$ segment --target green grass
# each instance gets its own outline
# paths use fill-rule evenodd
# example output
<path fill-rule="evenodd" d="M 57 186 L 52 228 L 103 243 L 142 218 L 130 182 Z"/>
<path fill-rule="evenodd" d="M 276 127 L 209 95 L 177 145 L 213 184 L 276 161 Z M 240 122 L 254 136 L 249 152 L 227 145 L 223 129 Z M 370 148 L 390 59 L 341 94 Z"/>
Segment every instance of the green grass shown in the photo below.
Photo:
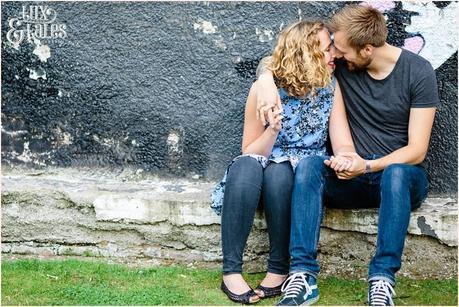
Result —
<path fill-rule="evenodd" d="M 125 266 L 95 262 L 72 260 L 59 261 L 27 260 L 2 260 L 1 305 L 164 305 L 233 305 L 219 289 L 221 278 L 220 272 L 216 270 L 190 269 L 176 266 L 151 268 L 129 268 Z M 398 297 L 394 300 L 397 305 L 457 305 L 457 280 L 414 280 L 399 278 L 396 290 Z M 364 305 L 366 301 L 366 281 L 346 280 L 335 278 L 318 279 L 321 296 L 318 305 Z M 247 280 L 253 288 L 263 278 L 263 274 L 245 274 Z M 263 301 L 257 305 L 274 305 L 278 298 Z"/>

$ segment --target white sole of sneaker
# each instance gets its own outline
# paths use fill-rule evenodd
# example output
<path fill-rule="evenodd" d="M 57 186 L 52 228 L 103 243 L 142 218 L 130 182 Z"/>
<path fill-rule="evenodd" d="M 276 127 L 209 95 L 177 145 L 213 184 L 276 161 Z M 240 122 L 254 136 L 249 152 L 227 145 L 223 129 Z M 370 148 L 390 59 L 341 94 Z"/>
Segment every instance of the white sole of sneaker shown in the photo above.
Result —
<path fill-rule="evenodd" d="M 318 296 L 309 300 L 307 300 L 302 304 L 299 306 L 308 306 L 313 304 L 317 302 L 318 301 L 320 296 L 318 294 Z"/>

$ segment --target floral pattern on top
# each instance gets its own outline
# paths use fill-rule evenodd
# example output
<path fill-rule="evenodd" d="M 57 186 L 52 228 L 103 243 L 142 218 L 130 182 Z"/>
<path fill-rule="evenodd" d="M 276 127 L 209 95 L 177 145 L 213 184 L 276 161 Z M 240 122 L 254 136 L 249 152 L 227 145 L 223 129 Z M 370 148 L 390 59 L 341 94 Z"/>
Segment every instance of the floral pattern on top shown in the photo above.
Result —
<path fill-rule="evenodd" d="M 328 125 L 330 113 L 332 109 L 336 79 L 332 77 L 332 81 L 329 86 L 323 88 L 317 89 L 315 94 L 308 93 L 305 97 L 300 98 L 289 96 L 283 88 L 279 88 L 279 94 L 282 102 L 283 110 L 282 129 L 278 135 L 272 150 L 271 155 L 267 158 L 263 156 L 254 154 L 246 154 L 235 157 L 230 163 L 226 170 L 222 180 L 216 186 L 211 194 L 211 207 L 217 215 L 221 215 L 227 174 L 229 169 L 234 162 L 241 157 L 248 156 L 255 159 L 265 168 L 270 163 L 278 163 L 289 161 L 294 171 L 301 158 L 317 155 L 322 156 L 326 155 L 326 142 L 328 134 Z"/>

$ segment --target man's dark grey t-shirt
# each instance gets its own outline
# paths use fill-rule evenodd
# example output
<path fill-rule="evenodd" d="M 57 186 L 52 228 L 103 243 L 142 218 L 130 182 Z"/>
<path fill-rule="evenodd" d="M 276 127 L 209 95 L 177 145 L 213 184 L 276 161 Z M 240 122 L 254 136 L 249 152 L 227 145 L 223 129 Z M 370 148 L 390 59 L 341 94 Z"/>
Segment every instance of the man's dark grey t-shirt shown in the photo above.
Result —
<path fill-rule="evenodd" d="M 355 147 L 358 154 L 363 157 L 373 154 L 386 155 L 408 144 L 408 128 L 410 112 L 410 108 L 424 108 L 436 106 L 439 102 L 436 78 L 435 73 L 430 63 L 423 58 L 409 51 L 403 49 L 393 70 L 385 79 L 377 80 L 371 77 L 366 71 L 349 71 L 344 60 L 336 60 L 335 76 L 339 82 L 344 99 L 350 127 Z"/>

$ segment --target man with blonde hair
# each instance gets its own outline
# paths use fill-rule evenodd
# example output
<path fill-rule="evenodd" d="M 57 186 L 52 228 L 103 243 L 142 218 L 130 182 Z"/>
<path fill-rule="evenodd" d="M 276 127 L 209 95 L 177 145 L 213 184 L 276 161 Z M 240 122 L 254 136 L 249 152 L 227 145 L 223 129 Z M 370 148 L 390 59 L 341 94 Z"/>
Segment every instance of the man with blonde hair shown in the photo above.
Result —
<path fill-rule="evenodd" d="M 348 5 L 332 17 L 328 27 L 333 33 L 337 57 L 335 75 L 341 87 L 354 146 L 337 149 L 330 158 L 318 157 L 298 167 L 295 176 L 295 184 L 292 195 L 290 253 L 291 257 L 290 276 L 284 287 L 284 296 L 278 305 L 303 305 L 315 302 L 318 298 L 316 279 L 320 269 L 317 260 L 317 247 L 323 203 L 330 207 L 346 209 L 375 207 L 379 209 L 377 244 L 376 252 L 369 265 L 368 279 L 369 283 L 368 296 L 369 305 L 393 305 L 395 275 L 401 266 L 401 261 L 411 210 L 418 208 L 429 193 L 427 175 L 423 162 L 427 152 L 437 105 L 439 101 L 435 72 L 429 62 L 418 55 L 391 45 L 386 42 L 388 32 L 383 15 L 377 10 L 368 6 Z M 280 103 L 271 73 L 265 69 L 265 59 L 260 66 L 259 78 L 255 84 L 258 96 L 257 105 L 260 119 L 270 118 L 273 107 Z"/>

